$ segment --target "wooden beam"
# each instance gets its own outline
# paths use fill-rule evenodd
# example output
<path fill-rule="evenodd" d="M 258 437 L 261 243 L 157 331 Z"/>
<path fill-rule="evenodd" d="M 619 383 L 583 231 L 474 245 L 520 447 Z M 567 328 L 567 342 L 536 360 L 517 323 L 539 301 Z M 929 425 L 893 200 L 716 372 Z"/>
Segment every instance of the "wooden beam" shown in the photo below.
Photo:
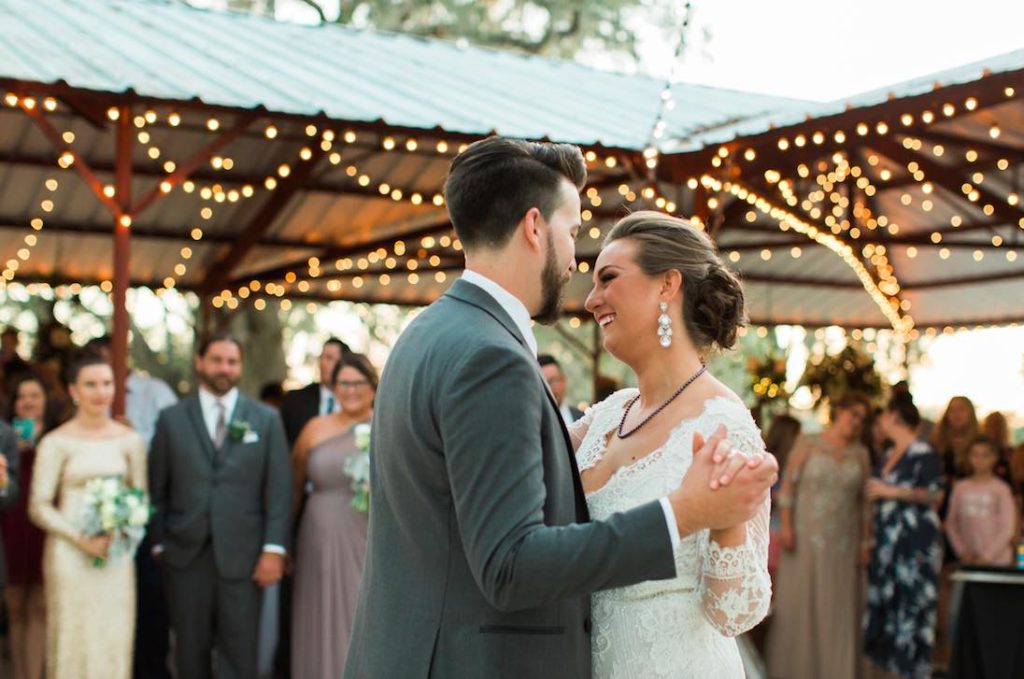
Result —
<path fill-rule="evenodd" d="M 200 243 L 196 243 L 190 236 L 188 231 L 161 229 L 138 224 L 134 220 L 131 228 L 133 240 L 146 240 L 169 241 L 187 245 L 232 244 L 238 239 L 234 236 L 211 234 L 205 235 Z M 100 236 L 109 238 L 111 231 L 110 223 L 76 222 L 54 221 L 47 218 L 42 235 L 54 233 L 85 236 Z M 256 244 L 262 247 L 297 248 L 313 249 L 323 247 L 323 243 L 313 243 L 295 239 L 265 239 Z M 30 220 L 22 216 L 16 217 L 0 216 L 0 230 L 31 230 Z"/>
<path fill-rule="evenodd" d="M 130 106 L 121 106 L 116 131 L 116 195 L 119 208 L 114 224 L 112 305 L 113 311 L 111 342 L 112 365 L 114 375 L 115 393 L 112 411 L 115 418 L 124 415 L 125 410 L 128 369 L 128 345 L 130 325 L 126 301 L 127 290 L 130 283 L 131 239 L 129 206 L 131 202 L 133 151 L 133 132 Z"/>
<path fill-rule="evenodd" d="M 237 116 L 232 126 L 216 137 L 185 161 L 172 173 L 166 176 L 144 196 L 137 201 L 131 206 L 130 214 L 137 215 L 171 191 L 175 187 L 187 179 L 194 171 L 207 162 L 215 153 L 229 144 L 245 131 L 253 121 L 260 117 L 256 112 L 245 112 Z"/>
<path fill-rule="evenodd" d="M 933 279 L 929 280 L 901 282 L 902 289 L 911 292 L 919 290 L 947 287 L 975 285 L 1019 279 L 1024 280 L 1024 268 L 1018 271 L 1008 271 L 970 276 L 966 276 L 944 279 Z"/>
<path fill-rule="evenodd" d="M 59 153 L 72 153 L 74 161 L 71 167 L 76 171 L 93 193 L 107 208 L 110 213 L 116 217 L 121 214 L 121 206 L 112 198 L 107 196 L 103 191 L 103 186 L 93 170 L 85 160 L 72 150 L 70 146 L 64 141 L 61 135 L 49 122 L 40 110 L 38 103 L 32 107 L 27 107 L 23 98 L 19 104 L 21 108 L 32 120 Z M 48 167 L 53 167 L 53 161 L 49 162 Z"/>
<path fill-rule="evenodd" d="M 871 141 L 871 147 L 880 154 L 884 155 L 906 167 L 911 162 L 915 162 L 924 173 L 925 179 L 941 184 L 952 195 L 963 195 L 959 188 L 967 179 L 963 174 L 939 164 L 927 155 L 910 151 L 888 138 L 878 138 Z M 981 197 L 977 205 L 991 204 L 996 218 L 1011 223 L 1016 223 L 1024 216 L 1024 212 L 1009 205 L 1004 196 L 998 196 L 982 184 L 977 184 L 975 188 Z"/>
<path fill-rule="evenodd" d="M 294 197 L 303 189 L 325 154 L 319 146 L 312 150 L 312 155 L 309 160 L 298 163 L 287 177 L 283 178 L 261 207 L 248 223 L 240 229 L 237 241 L 229 248 L 227 252 L 209 267 L 207 277 L 200 286 L 201 291 L 208 293 L 214 292 L 230 279 L 234 270 L 251 250 L 271 227 L 276 219 Z"/>
<path fill-rule="evenodd" d="M 370 252 L 379 248 L 392 246 L 396 241 L 420 238 L 451 232 L 452 228 L 449 220 L 445 219 L 405 232 L 396 233 L 367 242 L 342 245 L 311 246 L 319 249 L 312 255 L 324 259 L 337 259 Z M 277 265 L 269 269 L 251 272 L 236 277 L 229 283 L 236 285 L 252 280 L 279 280 L 289 273 L 307 268 L 308 255 L 302 259 L 283 265 Z"/>
<path fill-rule="evenodd" d="M 914 136 L 927 140 L 948 145 L 953 145 L 989 153 L 996 157 L 1005 158 L 1014 164 L 1024 162 L 1024 149 L 997 142 L 990 139 L 980 139 L 965 137 L 961 135 L 943 132 L 929 128 L 915 133 Z"/>

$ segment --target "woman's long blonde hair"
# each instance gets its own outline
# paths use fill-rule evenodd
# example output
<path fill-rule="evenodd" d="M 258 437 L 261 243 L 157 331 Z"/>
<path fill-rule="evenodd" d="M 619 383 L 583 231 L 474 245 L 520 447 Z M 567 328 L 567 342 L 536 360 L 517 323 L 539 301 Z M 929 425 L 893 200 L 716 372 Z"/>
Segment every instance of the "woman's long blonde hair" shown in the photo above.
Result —
<path fill-rule="evenodd" d="M 931 443 L 940 454 L 945 455 L 948 451 L 952 450 L 956 468 L 966 474 L 969 468 L 967 457 L 971 443 L 979 434 L 979 425 L 973 403 L 967 396 L 954 396 L 950 400 L 942 417 L 935 426 L 931 439 Z M 950 419 L 950 412 L 956 402 L 965 403 L 968 407 L 970 415 L 966 429 L 960 432 L 954 431 Z"/>

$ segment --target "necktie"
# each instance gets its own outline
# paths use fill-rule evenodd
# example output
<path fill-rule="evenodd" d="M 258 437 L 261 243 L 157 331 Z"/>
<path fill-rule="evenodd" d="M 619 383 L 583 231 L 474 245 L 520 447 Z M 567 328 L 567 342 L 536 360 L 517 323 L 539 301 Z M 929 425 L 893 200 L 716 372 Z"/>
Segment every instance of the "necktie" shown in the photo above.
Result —
<path fill-rule="evenodd" d="M 217 419 L 215 427 L 214 443 L 216 448 L 219 449 L 223 446 L 226 436 L 227 431 L 226 414 L 226 409 L 223 403 L 219 401 L 216 403 L 217 413 Z"/>
<path fill-rule="evenodd" d="M 326 410 L 325 414 L 332 414 L 335 409 L 335 401 L 333 396 L 328 396 L 326 404 Z"/>

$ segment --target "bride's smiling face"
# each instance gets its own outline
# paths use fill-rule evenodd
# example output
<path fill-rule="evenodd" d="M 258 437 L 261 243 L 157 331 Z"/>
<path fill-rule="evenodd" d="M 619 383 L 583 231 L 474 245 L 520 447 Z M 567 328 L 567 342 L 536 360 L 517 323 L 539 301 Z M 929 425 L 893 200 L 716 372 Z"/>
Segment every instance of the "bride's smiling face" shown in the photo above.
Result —
<path fill-rule="evenodd" d="M 602 329 L 605 348 L 619 359 L 629 363 L 628 356 L 655 350 L 658 343 L 657 329 L 663 285 L 662 277 L 652 277 L 645 274 L 636 261 L 637 243 L 628 237 L 611 242 L 601 250 L 594 267 L 594 286 L 585 303 L 586 310 L 592 314 Z"/>

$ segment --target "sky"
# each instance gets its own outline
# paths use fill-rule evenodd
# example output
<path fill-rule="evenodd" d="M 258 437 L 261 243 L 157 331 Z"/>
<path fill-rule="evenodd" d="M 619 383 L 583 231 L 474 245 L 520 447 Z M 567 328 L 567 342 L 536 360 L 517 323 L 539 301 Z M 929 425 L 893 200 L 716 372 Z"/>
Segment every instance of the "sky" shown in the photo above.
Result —
<path fill-rule="evenodd" d="M 975 0 L 969 3 L 942 0 L 863 0 L 840 2 L 825 0 L 778 0 L 771 2 L 748 0 L 695 0 L 689 48 L 677 73 L 683 81 L 812 100 L 833 100 L 1015 50 L 1024 48 L 1024 3 L 1001 0 Z M 659 40 L 650 42 L 646 58 L 649 70 L 665 72 L 674 47 Z"/>

